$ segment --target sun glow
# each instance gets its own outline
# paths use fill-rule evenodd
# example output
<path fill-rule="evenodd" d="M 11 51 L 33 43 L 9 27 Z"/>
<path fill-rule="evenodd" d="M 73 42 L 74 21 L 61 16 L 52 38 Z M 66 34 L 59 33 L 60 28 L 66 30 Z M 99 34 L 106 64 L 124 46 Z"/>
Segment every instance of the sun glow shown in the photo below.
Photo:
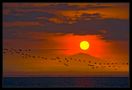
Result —
<path fill-rule="evenodd" d="M 80 48 L 83 50 L 87 50 L 88 49 L 90 45 L 89 46 L 89 42 L 85 41 L 81 41 L 80 44 Z"/>

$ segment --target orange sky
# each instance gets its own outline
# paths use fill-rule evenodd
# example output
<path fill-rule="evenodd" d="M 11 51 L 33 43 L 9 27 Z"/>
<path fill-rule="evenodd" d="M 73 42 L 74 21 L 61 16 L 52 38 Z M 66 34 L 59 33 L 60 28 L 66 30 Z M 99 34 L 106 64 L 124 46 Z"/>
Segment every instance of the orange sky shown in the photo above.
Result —
<path fill-rule="evenodd" d="M 117 61 L 120 66 L 121 62 L 128 62 L 129 52 L 129 3 L 61 3 L 63 4 L 55 3 L 30 3 L 32 4 L 26 3 L 4 3 L 3 6 L 3 48 L 13 48 L 17 49 L 21 48 L 24 49 L 41 50 L 38 52 L 33 52 L 30 54 L 36 54 L 41 56 L 44 55 L 49 55 L 46 57 L 51 58 L 55 55 L 62 56 L 68 56 L 68 57 L 82 53 L 85 54 L 102 59 L 112 57 L 106 62 L 112 62 Z M 68 72 L 67 69 L 57 62 L 52 62 L 49 60 L 46 64 L 42 61 L 38 62 L 33 59 L 22 59 L 19 55 L 14 56 L 6 54 L 3 59 L 4 63 L 4 74 L 10 74 L 14 73 L 19 76 L 19 75 L 28 73 L 32 74 L 33 73 L 40 73 L 40 75 L 46 74 L 48 75 L 52 73 L 57 74 L 55 73 L 60 71 L 66 74 L 70 74 L 73 70 L 74 73 L 83 74 L 79 72 L 87 72 L 88 68 L 83 64 L 72 62 L 76 65 L 71 67 Z M 90 45 L 88 50 L 84 51 L 80 49 L 80 41 L 88 41 Z M 124 69 L 120 68 L 121 73 L 128 71 L 128 67 L 126 64 Z M 81 55 L 76 57 L 81 58 Z M 10 61 L 14 59 L 14 62 Z M 111 71 L 113 72 L 113 66 Z M 102 61 L 103 63 L 107 61 Z M 114 72 L 115 74 L 119 72 Z M 119 60 L 123 57 L 123 59 Z M 99 71 L 103 69 L 101 68 Z M 43 50 L 43 52 L 40 51 Z"/>

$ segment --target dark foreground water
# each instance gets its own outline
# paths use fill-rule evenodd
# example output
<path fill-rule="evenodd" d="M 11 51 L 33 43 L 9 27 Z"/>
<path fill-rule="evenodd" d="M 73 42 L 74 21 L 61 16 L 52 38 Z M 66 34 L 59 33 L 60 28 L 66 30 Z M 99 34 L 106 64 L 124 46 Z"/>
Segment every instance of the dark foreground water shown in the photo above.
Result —
<path fill-rule="evenodd" d="M 3 79 L 3 87 L 6 88 L 10 87 L 25 88 L 31 87 L 32 88 L 47 88 L 52 87 L 50 88 L 59 87 L 57 88 L 62 87 L 77 87 L 75 88 L 79 87 L 92 88 L 104 88 L 102 87 L 107 88 L 129 88 L 129 78 L 127 77 L 8 77 Z"/>

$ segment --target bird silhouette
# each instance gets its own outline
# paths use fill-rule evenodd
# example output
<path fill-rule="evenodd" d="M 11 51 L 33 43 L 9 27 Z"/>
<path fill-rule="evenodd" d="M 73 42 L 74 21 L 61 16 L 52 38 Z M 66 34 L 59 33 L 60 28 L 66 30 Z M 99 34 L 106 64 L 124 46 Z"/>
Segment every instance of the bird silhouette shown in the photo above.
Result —
<path fill-rule="evenodd" d="M 61 60 L 58 61 L 61 62 Z"/>
<path fill-rule="evenodd" d="M 65 66 L 70 66 L 68 64 L 64 63 Z"/>
<path fill-rule="evenodd" d="M 35 58 L 35 56 L 32 56 L 32 58 Z"/>
<path fill-rule="evenodd" d="M 93 66 L 95 65 L 88 64 L 88 66 Z"/>
<path fill-rule="evenodd" d="M 60 57 L 55 57 L 58 59 L 60 59 Z"/>
<path fill-rule="evenodd" d="M 22 51 L 22 49 L 19 49 L 19 51 Z"/>
<path fill-rule="evenodd" d="M 79 61 L 80 62 L 81 62 L 80 58 Z"/>

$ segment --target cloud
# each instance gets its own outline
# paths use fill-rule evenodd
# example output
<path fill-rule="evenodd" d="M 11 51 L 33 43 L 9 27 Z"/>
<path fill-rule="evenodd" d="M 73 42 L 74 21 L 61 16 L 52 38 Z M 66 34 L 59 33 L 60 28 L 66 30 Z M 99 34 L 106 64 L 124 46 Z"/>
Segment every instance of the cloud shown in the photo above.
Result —
<path fill-rule="evenodd" d="M 45 7 L 51 5 L 51 3 L 3 3 L 3 7 L 6 8 L 16 8 L 17 7 L 21 8 L 25 8 L 36 7 L 34 8 L 39 7 Z"/>
<path fill-rule="evenodd" d="M 6 3 L 2 6 L 4 7 L 3 11 L 4 11 L 6 15 L 3 16 L 3 22 L 4 30 L 19 30 L 20 32 L 24 30 L 27 30 L 32 32 L 34 31 L 43 32 L 58 33 L 62 33 L 66 34 L 68 33 L 72 33 L 80 35 L 82 34 L 84 35 L 89 34 L 87 35 L 93 34 L 97 34 L 102 35 L 103 38 L 107 40 L 128 40 L 129 34 L 129 22 L 128 18 L 124 18 L 120 17 L 120 18 L 117 17 L 123 13 L 125 15 L 122 17 L 125 17 L 127 16 L 128 12 L 124 13 L 124 12 L 128 10 L 128 4 L 111 4 L 113 3 L 107 4 L 96 4 L 98 3 L 92 4 L 82 4 L 78 3 L 74 4 L 70 3 L 66 4 L 67 3 L 57 4 L 59 3 L 52 4 L 54 3 L 46 4 L 39 4 L 41 3 L 34 4 L 30 4 L 26 3 L 20 4 L 17 3 L 11 4 Z M 105 30 L 106 33 L 101 33 L 101 30 Z M 121 9 L 124 7 L 125 7 L 125 9 Z M 119 13 L 116 11 L 120 11 Z"/>
<path fill-rule="evenodd" d="M 13 4 L 8 3 L 4 3 L 3 6 L 3 15 L 4 13 L 3 20 L 6 21 L 19 21 L 17 20 L 24 21 L 29 21 L 33 20 L 35 21 L 39 19 L 39 20 L 45 20 L 43 21 L 47 22 L 47 20 L 52 21 L 55 23 L 63 23 L 63 22 L 71 24 L 75 22 L 80 18 L 83 17 L 86 19 L 99 19 L 97 18 L 96 18 L 95 14 L 99 14 L 97 15 L 102 17 L 100 18 L 119 18 L 121 19 L 128 18 L 128 14 L 129 6 L 128 4 L 112 4 L 114 3 L 106 4 L 88 3 L 60 3 L 62 4 L 56 3 L 35 3 L 37 4 L 31 3 L 11 3 Z M 121 9 L 123 10 L 120 10 Z M 41 19 L 40 18 L 41 16 Z"/>
<path fill-rule="evenodd" d="M 89 35 L 94 34 L 92 35 L 97 34 L 101 35 L 105 38 L 103 39 L 110 40 L 128 40 L 129 38 L 129 20 L 113 19 L 106 19 L 86 20 L 85 21 L 81 19 L 77 22 L 72 24 L 64 23 L 56 23 L 56 24 L 53 22 L 47 22 L 47 24 L 27 22 L 27 23 L 22 22 L 17 23 L 7 24 L 8 27 L 5 26 L 4 25 L 4 30 L 18 30 L 19 32 L 28 30 L 28 31 L 32 32 L 36 31 L 39 32 L 43 32 L 58 33 L 62 33 L 66 34 L 68 33 L 72 33 L 80 35 Z M 100 30 L 104 30 L 108 33 L 101 33 Z M 18 27 L 21 26 L 21 28 Z M 11 27 L 8 26 L 13 26 Z M 24 26 L 25 24 L 25 28 Z"/>
<path fill-rule="evenodd" d="M 67 24 L 71 24 L 76 23 L 80 21 L 94 20 L 102 19 L 102 16 L 98 13 L 89 14 L 87 13 L 83 13 L 77 16 L 75 14 L 70 16 L 66 16 L 66 14 L 63 16 L 64 15 L 60 16 L 58 14 L 58 16 L 51 18 L 49 18 L 49 22 L 51 22 L 59 24 L 66 23 Z"/>
<path fill-rule="evenodd" d="M 3 26 L 6 27 L 21 27 L 34 26 L 42 26 L 44 25 L 40 22 L 26 21 L 18 21 L 14 22 L 3 22 Z"/>
<path fill-rule="evenodd" d="M 6 21 L 10 21 L 8 22 L 13 21 L 36 21 L 40 19 L 39 17 L 43 17 L 43 21 L 44 19 L 47 20 L 49 18 L 54 17 L 57 15 L 50 13 L 46 12 L 42 11 L 44 12 L 30 12 L 22 13 L 16 12 L 18 13 L 13 12 L 9 14 L 4 15 L 3 18 L 4 23 Z M 25 11 L 25 10 L 24 9 L 24 11 Z"/>
<path fill-rule="evenodd" d="M 75 10 L 90 9 L 105 8 L 109 8 L 113 5 L 108 4 L 110 5 L 106 4 L 102 4 L 88 3 L 4 3 L 3 6 L 5 8 L 12 8 L 10 9 L 15 8 L 20 8 L 18 9 L 26 8 L 24 9 L 29 8 L 30 9 L 31 8 L 36 9 L 34 8 L 41 9 L 39 8 L 51 10 L 51 9 L 54 10 L 52 9 L 59 10 L 69 10 L 67 9 L 71 10 Z"/>

